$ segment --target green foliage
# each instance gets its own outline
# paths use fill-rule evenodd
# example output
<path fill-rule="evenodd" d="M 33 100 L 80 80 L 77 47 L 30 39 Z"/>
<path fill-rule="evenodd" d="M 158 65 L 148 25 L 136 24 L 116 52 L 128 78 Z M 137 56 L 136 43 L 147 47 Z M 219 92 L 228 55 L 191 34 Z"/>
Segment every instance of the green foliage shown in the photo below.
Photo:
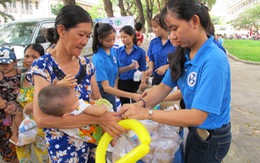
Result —
<path fill-rule="evenodd" d="M 89 10 L 88 11 L 92 18 L 92 20 L 94 20 L 98 18 L 104 18 L 105 16 L 106 15 L 104 10 L 102 10 L 102 12 L 98 9 L 102 7 L 95 6 L 93 7 Z"/>
<path fill-rule="evenodd" d="M 260 16 L 259 18 L 260 12 L 260 5 L 259 5 L 255 7 L 247 10 L 240 14 L 239 17 L 231 21 L 230 24 L 236 28 L 237 29 L 250 29 L 255 28 L 258 32 L 258 30 L 260 27 Z"/>
<path fill-rule="evenodd" d="M 59 3 L 56 5 L 51 5 L 51 10 L 52 14 L 57 15 L 59 11 L 64 5 L 63 3 Z"/>
<path fill-rule="evenodd" d="M 135 0 L 126 0 L 128 1 L 125 0 L 124 5 L 125 3 L 125 9 L 127 13 L 127 15 L 131 16 L 137 14 L 138 13 L 137 10 L 136 4 Z"/>
<path fill-rule="evenodd" d="M 211 16 L 211 21 L 214 25 L 218 24 L 222 24 L 220 17 L 211 15 L 210 18 Z"/>
<path fill-rule="evenodd" d="M 260 62 L 260 40 L 225 40 L 224 42 L 224 46 L 228 52 L 229 53 L 235 56 L 240 59 L 244 60 Z"/>
<path fill-rule="evenodd" d="M 216 0 L 199 0 L 204 4 L 210 9 L 212 8 L 212 7 L 216 2 Z"/>

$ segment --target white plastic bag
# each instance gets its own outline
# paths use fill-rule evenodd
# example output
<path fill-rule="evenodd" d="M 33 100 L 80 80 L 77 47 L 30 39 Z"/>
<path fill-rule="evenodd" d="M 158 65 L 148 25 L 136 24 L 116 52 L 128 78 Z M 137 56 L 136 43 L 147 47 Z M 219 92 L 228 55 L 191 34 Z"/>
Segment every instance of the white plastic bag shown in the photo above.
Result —
<path fill-rule="evenodd" d="M 26 115 L 23 117 L 25 117 L 23 121 L 21 123 L 19 127 L 19 133 L 22 133 L 36 127 L 36 125 L 35 121 L 30 118 L 31 117 Z"/>
<path fill-rule="evenodd" d="M 18 135 L 18 139 L 17 146 L 22 146 L 28 144 L 30 144 L 36 141 L 36 137 L 37 133 L 38 133 L 37 128 L 33 128 L 31 129 L 26 131 L 22 133 L 19 133 Z"/>
<path fill-rule="evenodd" d="M 133 80 L 136 82 L 137 82 L 141 81 L 142 77 L 142 72 L 138 70 L 136 70 L 134 74 Z"/>
<path fill-rule="evenodd" d="M 25 118 L 21 123 L 19 127 L 18 142 L 15 144 L 18 146 L 22 146 L 28 144 L 30 144 L 36 141 L 36 136 L 38 132 L 35 121 L 30 118 L 30 116 L 25 115 Z"/>
<path fill-rule="evenodd" d="M 130 139 L 124 134 L 122 134 L 118 139 L 115 146 L 114 147 L 112 155 L 112 161 L 113 163 L 120 159 L 120 158 L 124 156 L 128 153 L 133 149 L 136 147 Z"/>

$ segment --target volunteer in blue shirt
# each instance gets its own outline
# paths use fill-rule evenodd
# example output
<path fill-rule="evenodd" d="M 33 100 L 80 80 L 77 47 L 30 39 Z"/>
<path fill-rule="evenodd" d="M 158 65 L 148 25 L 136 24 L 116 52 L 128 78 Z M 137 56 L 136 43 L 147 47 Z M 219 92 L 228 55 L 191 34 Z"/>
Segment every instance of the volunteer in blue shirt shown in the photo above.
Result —
<path fill-rule="evenodd" d="M 152 40 L 151 41 L 148 50 L 147 54 L 149 58 L 149 67 L 147 71 L 147 76 L 153 76 L 152 85 L 156 85 L 160 84 L 160 83 L 163 78 L 165 73 L 169 66 L 168 58 L 168 54 L 174 52 L 175 48 L 171 43 L 169 39 L 168 38 L 168 32 L 166 27 L 162 25 L 161 21 L 160 20 L 160 14 L 156 14 L 158 15 L 155 15 L 151 22 L 152 22 L 152 27 L 153 31 L 157 37 Z"/>
<path fill-rule="evenodd" d="M 168 28 L 170 33 L 169 37 L 175 40 L 180 45 L 176 48 L 176 52 L 169 57 L 170 66 L 161 84 L 156 87 L 146 96 L 134 104 L 125 105 L 121 109 L 124 118 L 149 119 L 161 123 L 177 126 L 189 126 L 189 131 L 186 142 L 185 153 L 185 163 L 215 162 L 220 163 L 227 154 L 231 143 L 230 105 L 231 97 L 231 89 L 230 68 L 228 59 L 226 54 L 213 42 L 214 38 L 212 35 L 207 35 L 207 30 L 211 23 L 207 7 L 195 0 L 172 0 L 166 5 L 167 11 L 164 20 Z M 160 110 L 152 110 L 147 107 L 157 104 L 169 94 L 174 86 L 178 86 L 184 99 L 187 108 L 183 110 L 166 111 Z"/>
<path fill-rule="evenodd" d="M 99 89 L 102 97 L 110 101 L 113 106 L 114 111 L 116 111 L 116 100 L 115 96 L 120 97 L 124 97 L 132 99 L 136 101 L 140 98 L 140 95 L 136 93 L 131 93 L 123 91 L 117 89 L 117 81 L 118 73 L 122 73 L 130 70 L 135 69 L 135 64 L 131 63 L 130 65 L 123 67 L 119 68 L 120 64 L 118 61 L 115 49 L 113 48 L 114 42 L 115 44 L 116 33 L 115 29 L 110 25 L 106 23 L 97 23 L 94 28 L 94 32 L 92 50 L 93 48 L 94 55 L 92 59 L 94 65 L 96 69 L 96 79 L 98 83 Z"/>
<path fill-rule="evenodd" d="M 136 69 L 133 69 L 129 71 L 122 73 L 119 76 L 118 85 L 118 89 L 128 92 L 131 92 L 136 93 L 139 88 L 142 89 L 146 88 L 146 78 L 145 74 L 146 68 L 146 55 L 144 50 L 138 46 L 137 47 L 135 32 L 132 26 L 128 25 L 126 25 L 120 29 L 120 33 L 121 41 L 123 42 L 124 46 L 119 47 L 117 50 L 117 54 L 121 67 L 127 66 L 133 63 L 136 64 Z M 130 99 L 128 98 L 120 97 L 121 104 L 130 103 Z M 134 75 L 136 76 L 134 80 Z"/>

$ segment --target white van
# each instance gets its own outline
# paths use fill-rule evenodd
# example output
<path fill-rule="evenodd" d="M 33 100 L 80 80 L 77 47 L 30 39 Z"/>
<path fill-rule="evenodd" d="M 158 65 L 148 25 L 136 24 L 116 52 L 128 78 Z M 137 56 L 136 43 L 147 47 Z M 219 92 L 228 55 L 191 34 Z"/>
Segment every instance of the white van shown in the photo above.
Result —
<path fill-rule="evenodd" d="M 28 44 L 35 43 L 39 43 L 46 49 L 50 44 L 46 38 L 47 32 L 49 28 L 54 28 L 55 18 L 38 18 L 36 19 L 31 19 L 19 20 L 5 23 L 0 26 L 0 46 L 9 46 L 14 49 L 18 62 L 17 66 L 19 67 L 22 66 L 23 62 L 24 53 L 24 49 Z M 92 40 L 89 40 L 89 41 L 85 48 L 83 49 L 82 54 L 85 55 L 92 55 Z"/>

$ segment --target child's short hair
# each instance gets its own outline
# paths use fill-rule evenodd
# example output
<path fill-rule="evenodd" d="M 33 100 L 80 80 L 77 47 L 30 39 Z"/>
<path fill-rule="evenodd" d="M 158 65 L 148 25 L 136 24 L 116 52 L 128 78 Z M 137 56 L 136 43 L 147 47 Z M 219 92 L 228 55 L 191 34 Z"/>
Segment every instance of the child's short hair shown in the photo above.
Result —
<path fill-rule="evenodd" d="M 63 85 L 50 85 L 41 89 L 38 95 L 38 104 L 41 111 L 49 115 L 57 116 L 61 116 L 67 111 L 63 109 L 65 108 L 64 98 L 66 98 L 71 95 L 72 91 L 73 91 L 70 87 Z"/>
<path fill-rule="evenodd" d="M 16 61 L 16 56 L 13 49 L 11 49 L 8 47 L 3 46 L 1 47 L 0 48 L 0 63 L 5 64 L 9 64 Z"/>
<path fill-rule="evenodd" d="M 135 30 L 140 31 L 141 30 L 143 26 L 141 22 L 137 22 L 135 25 Z"/>

